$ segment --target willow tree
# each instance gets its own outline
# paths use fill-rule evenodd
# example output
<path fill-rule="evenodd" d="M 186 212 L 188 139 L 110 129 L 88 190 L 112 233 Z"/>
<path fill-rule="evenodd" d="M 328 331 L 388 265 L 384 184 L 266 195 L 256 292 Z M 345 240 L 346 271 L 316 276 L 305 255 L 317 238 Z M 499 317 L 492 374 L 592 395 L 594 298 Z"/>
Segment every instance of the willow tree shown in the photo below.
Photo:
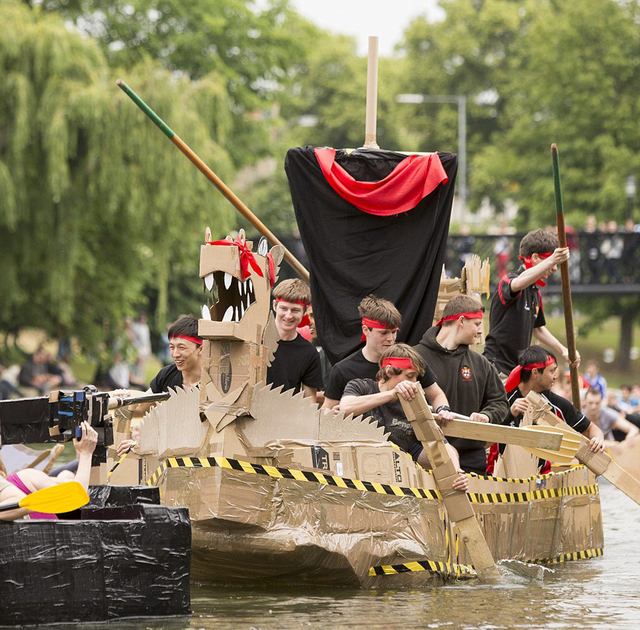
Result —
<path fill-rule="evenodd" d="M 14 332 L 25 326 L 39 326 L 53 335 L 77 336 L 85 347 L 97 347 L 149 293 L 157 293 L 157 317 L 163 324 L 167 316 L 187 310 L 183 305 L 168 303 L 168 288 L 172 267 L 182 267 L 190 260 L 194 293 L 199 289 L 197 275 L 198 244 L 208 223 L 216 233 L 225 233 L 232 224 L 232 211 L 199 173 L 189 164 L 121 93 L 99 47 L 94 42 L 68 31 L 59 17 L 42 14 L 16 2 L 4 2 L 0 7 L 0 162 L 0 258 L 3 292 L 0 304 L 0 329 Z M 177 78 L 150 62 L 131 69 L 126 78 L 224 178 L 232 174 L 230 155 L 212 139 L 212 130 L 222 137 L 231 123 L 222 80 L 210 73 L 196 82 Z"/>

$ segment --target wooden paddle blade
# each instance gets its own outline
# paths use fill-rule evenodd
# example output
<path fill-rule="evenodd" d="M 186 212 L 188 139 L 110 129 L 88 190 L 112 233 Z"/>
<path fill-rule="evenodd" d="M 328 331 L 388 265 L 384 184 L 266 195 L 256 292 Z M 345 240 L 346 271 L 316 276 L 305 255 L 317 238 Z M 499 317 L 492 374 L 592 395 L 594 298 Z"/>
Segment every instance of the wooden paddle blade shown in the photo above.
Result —
<path fill-rule="evenodd" d="M 49 514 L 63 513 L 75 510 L 85 505 L 89 502 L 89 497 L 86 491 L 80 483 L 73 481 L 49 487 L 33 493 L 25 497 L 16 504 L 1 506 L 0 510 L 4 511 L 18 508 L 18 507 Z"/>
<path fill-rule="evenodd" d="M 558 449 L 543 449 L 524 447 L 527 451 L 543 459 L 562 464 L 569 464 L 575 457 L 581 443 L 579 436 L 571 429 L 545 425 L 531 425 L 522 429 L 532 431 L 548 430 L 557 434 L 561 439 L 561 443 Z"/>
<path fill-rule="evenodd" d="M 533 431 L 529 431 L 530 427 L 524 428 L 484 423 L 460 419 L 455 419 L 448 422 L 440 428 L 445 436 L 509 444 L 526 447 L 550 449 L 554 450 L 561 447 L 562 437 L 554 430 L 546 431 L 547 427 L 538 427 Z"/>
<path fill-rule="evenodd" d="M 570 464 L 573 460 L 575 456 L 575 452 L 564 453 L 560 451 L 555 451 L 544 449 L 537 449 L 526 447 L 524 447 L 526 451 L 542 459 L 561 464 Z"/>

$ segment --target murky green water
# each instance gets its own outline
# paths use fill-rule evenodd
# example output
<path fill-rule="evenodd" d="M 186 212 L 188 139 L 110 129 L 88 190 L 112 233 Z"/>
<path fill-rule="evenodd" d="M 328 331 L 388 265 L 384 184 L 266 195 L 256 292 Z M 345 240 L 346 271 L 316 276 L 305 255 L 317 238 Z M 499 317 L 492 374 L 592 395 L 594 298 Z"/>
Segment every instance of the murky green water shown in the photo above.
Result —
<path fill-rule="evenodd" d="M 605 482 L 601 486 L 605 534 L 605 554 L 602 558 L 556 565 L 553 570 L 519 565 L 503 568 L 502 583 L 493 586 L 467 583 L 423 590 L 397 591 L 385 590 L 372 591 L 332 589 L 279 589 L 192 587 L 193 615 L 189 618 L 111 622 L 108 630 L 181 629 L 225 630 L 230 629 L 256 630 L 338 628 L 374 630 L 391 628 L 470 629 L 494 630 L 527 628 L 580 629 L 640 629 L 640 507 Z M 83 624 L 82 629 L 98 629 L 106 626 Z"/>

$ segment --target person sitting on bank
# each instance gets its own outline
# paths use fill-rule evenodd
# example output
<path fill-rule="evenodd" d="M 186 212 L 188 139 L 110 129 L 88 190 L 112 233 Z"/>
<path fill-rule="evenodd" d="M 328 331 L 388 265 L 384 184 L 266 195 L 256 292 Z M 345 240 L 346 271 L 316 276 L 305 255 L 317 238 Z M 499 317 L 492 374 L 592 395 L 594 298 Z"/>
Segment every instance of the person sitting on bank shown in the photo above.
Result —
<path fill-rule="evenodd" d="M 178 387 L 199 385 L 201 376 L 202 339 L 198 334 L 198 320 L 190 315 L 183 315 L 168 328 L 169 348 L 173 363 L 162 368 L 152 380 L 146 394 L 168 392 L 170 388 L 174 389 Z M 131 438 L 123 440 L 117 445 L 117 455 L 121 456 L 135 445 L 137 436 L 132 434 Z M 143 403 L 129 407 L 136 417 L 143 416 L 155 403 Z M 136 396 L 140 393 L 122 389 L 113 391 L 112 395 L 119 397 Z"/>
<path fill-rule="evenodd" d="M 34 388 L 42 395 L 46 394 L 53 389 L 63 384 L 63 376 L 56 370 L 52 370 L 49 364 L 49 356 L 42 346 L 39 346 L 33 354 L 22 367 L 19 376 L 19 384 L 24 387 L 30 387 Z"/>
<path fill-rule="evenodd" d="M 620 442 L 615 440 L 614 431 L 626 434 L 622 442 L 631 446 L 640 433 L 639 428 L 627 420 L 618 412 L 609 407 L 603 406 L 603 398 L 599 389 L 595 388 L 590 388 L 586 393 L 583 407 L 583 411 L 587 419 L 600 428 L 603 432 L 606 446 L 610 448 L 615 456 L 621 453 Z"/>
<path fill-rule="evenodd" d="M 563 356 L 569 362 L 568 350 L 547 328 L 539 286 L 545 286 L 545 280 L 556 270 L 558 265 L 569 259 L 569 248 L 558 248 L 557 236 L 548 230 L 538 229 L 527 234 L 522 240 L 519 247 L 519 257 L 524 263 L 517 272 L 504 275 L 500 279 L 491 301 L 489 333 L 487 334 L 484 355 L 495 366 L 504 379 L 518 363 L 519 353 L 531 345 L 532 335 L 541 343 Z M 576 352 L 575 367 L 580 364 L 580 356 Z"/>
<path fill-rule="evenodd" d="M 600 428 L 583 415 L 570 401 L 550 391 L 555 384 L 558 374 L 558 368 L 555 356 L 543 347 L 536 345 L 521 352 L 518 364 L 508 377 L 506 385 L 509 411 L 502 424 L 520 426 L 524 412 L 531 408 L 531 403 L 525 398 L 530 391 L 538 393 L 551 405 L 554 413 L 571 427 L 589 439 L 591 452 L 603 452 L 605 447 L 604 436 Z M 499 453 L 504 452 L 504 445 L 494 444 L 491 448 L 486 472 L 492 474 Z M 543 474 L 550 471 L 550 463 L 540 459 Z"/>
<path fill-rule="evenodd" d="M 299 279 L 288 279 L 279 283 L 273 290 L 273 307 L 275 315 L 275 323 L 279 336 L 278 347 L 273 361 L 267 370 L 267 384 L 271 384 L 273 388 L 282 386 L 284 391 L 292 390 L 304 392 L 304 396 L 310 398 L 315 404 L 317 391 L 323 389 L 322 373 L 319 355 L 315 347 L 298 332 L 298 327 L 309 323 L 304 320 L 311 301 L 311 293 L 307 284 Z"/>
<path fill-rule="evenodd" d="M 461 295 L 453 298 L 445 305 L 442 319 L 434 326 L 427 330 L 419 344 L 414 348 L 435 373 L 453 410 L 457 413 L 469 416 L 472 421 L 500 424 L 508 411 L 506 394 L 496 369 L 487 359 L 470 347 L 482 332 L 484 307 L 473 297 Z M 451 438 L 450 442 L 458 450 L 461 466 L 465 471 L 485 474 L 487 461 L 484 441 L 461 438 Z"/>
<path fill-rule="evenodd" d="M 412 401 L 421 385 L 417 380 L 424 374 L 427 367 L 421 356 L 407 344 L 396 344 L 381 354 L 379 369 L 375 380 L 367 378 L 351 380 L 346 386 L 339 404 L 334 410 L 356 415 L 370 415 L 375 419 L 380 427 L 384 427 L 389 434 L 389 440 L 406 452 L 426 470 L 430 467 L 428 456 L 421 443 L 417 438 L 410 423 L 406 418 L 399 397 Z M 468 479 L 461 469 L 457 450 L 445 441 L 446 448 L 459 474 L 453 485 L 455 489 L 463 491 L 468 490 Z"/>
<path fill-rule="evenodd" d="M 73 442 L 78 458 L 78 466 L 75 475 L 52 477 L 42 471 L 31 468 L 24 469 L 10 475 L 6 479 L 0 476 L 0 505 L 15 503 L 32 493 L 57 484 L 69 481 L 79 482 L 88 492 L 91 469 L 92 455 L 96 447 L 98 434 L 87 421 L 81 423 L 82 436 L 80 440 L 74 438 Z M 0 520 L 9 521 L 15 520 L 28 515 L 30 519 L 51 520 L 57 519 L 56 515 L 35 512 L 24 508 L 0 512 Z"/>
<path fill-rule="evenodd" d="M 398 331 L 402 323 L 402 316 L 393 304 L 387 300 L 370 295 L 361 300 L 358 310 L 362 320 L 362 339 L 365 343 L 364 347 L 335 364 L 330 373 L 329 382 L 326 387 L 323 409 L 332 409 L 341 401 L 347 383 L 354 379 L 367 379 L 375 381 L 379 368 L 380 357 L 395 344 Z M 425 369 L 418 379 L 428 401 L 436 411 L 439 421 L 446 421 L 453 418 L 447 397 L 437 383 L 437 378 L 429 366 L 425 364 Z"/>

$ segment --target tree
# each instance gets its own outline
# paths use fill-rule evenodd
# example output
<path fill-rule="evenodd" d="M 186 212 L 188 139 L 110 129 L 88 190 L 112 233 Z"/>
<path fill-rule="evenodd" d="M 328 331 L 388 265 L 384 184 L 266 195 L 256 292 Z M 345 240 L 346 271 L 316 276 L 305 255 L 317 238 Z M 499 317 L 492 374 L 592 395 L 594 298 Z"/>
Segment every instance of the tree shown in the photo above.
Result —
<path fill-rule="evenodd" d="M 232 212 L 227 203 L 210 191 L 210 185 L 115 86 L 115 79 L 95 42 L 68 31 L 59 17 L 44 15 L 11 1 L 0 5 L 0 17 L 5 27 L 0 34 L 0 234 L 4 292 L 0 308 L 0 329 L 14 331 L 26 326 L 39 326 L 53 336 L 74 335 L 86 348 L 95 348 L 121 325 L 123 316 L 138 306 L 145 287 L 158 291 L 156 318 L 163 328 L 170 311 L 167 299 L 170 266 L 196 260 L 205 224 L 223 233 L 232 225 Z M 131 84 L 186 139 L 196 139 L 200 155 L 225 177 L 233 173 L 229 155 L 210 137 L 209 129 L 227 125 L 229 120 L 214 113 L 224 109 L 225 90 L 210 75 L 197 82 L 175 77 L 154 63 L 146 62 L 130 70 Z M 194 266 L 194 292 L 199 285 Z"/>

